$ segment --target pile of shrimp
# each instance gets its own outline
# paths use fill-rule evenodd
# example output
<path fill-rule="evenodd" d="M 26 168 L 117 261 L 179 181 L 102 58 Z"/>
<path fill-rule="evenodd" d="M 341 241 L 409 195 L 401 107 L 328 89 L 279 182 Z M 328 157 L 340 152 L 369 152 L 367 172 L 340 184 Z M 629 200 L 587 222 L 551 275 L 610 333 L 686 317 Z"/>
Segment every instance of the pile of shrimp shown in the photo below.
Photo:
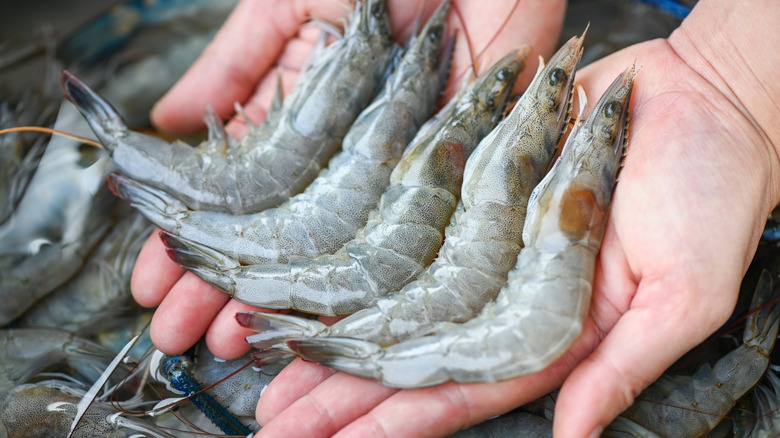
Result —
<path fill-rule="evenodd" d="M 230 138 L 215 115 L 207 114 L 208 138 L 195 147 L 131 130 L 120 109 L 73 74 L 64 72 L 60 78 L 65 95 L 76 107 L 63 106 L 57 124 L 63 130 L 96 137 L 104 149 L 98 152 L 61 139 L 51 139 L 41 159 L 40 145 L 32 148 L 21 175 L 42 168 L 14 197 L 0 226 L 0 288 L 7 306 L 1 311 L 5 357 L 0 359 L 0 423 L 9 436 L 186 435 L 193 431 L 244 436 L 257 429 L 253 407 L 274 375 L 296 356 L 395 387 L 413 388 L 443 383 L 496 381 L 540 371 L 562 355 L 579 335 L 589 306 L 595 264 L 616 180 L 627 150 L 630 99 L 637 76 L 634 66 L 626 66 L 586 117 L 584 92 L 579 93 L 580 108 L 572 109 L 577 69 L 582 65 L 585 33 L 561 42 L 559 51 L 540 66 L 524 94 L 515 102 L 510 94 L 530 52 L 525 46 L 506 54 L 435 111 L 449 77 L 454 38 L 447 24 L 453 4 L 444 0 L 402 48 L 392 38 L 385 0 L 358 1 L 341 38 L 327 46 L 322 38 L 290 94 L 276 94 L 267 118 L 241 139 Z M 697 436 L 725 420 L 748 434 L 776 433 L 778 380 L 771 355 L 778 329 L 777 264 L 774 257 L 762 257 L 756 279 L 745 279 L 749 308 L 743 336 L 692 373 L 674 369 L 649 388 L 605 433 L 615 436 Z M 292 315 L 255 312 L 237 314 L 238 323 L 258 332 L 246 338 L 256 351 L 234 361 L 217 361 L 201 343 L 181 356 L 168 356 L 154 350 L 143 327 L 150 315 L 129 303 L 129 276 L 141 246 L 157 225 L 170 255 L 178 263 L 237 300 L 261 307 L 347 317 L 332 326 Z M 518 423 L 549 435 L 552 396 L 460 434 L 515 432 Z M 134 331 L 143 331 L 142 345 L 127 352 Z M 53 203 L 45 193 L 52 185 L 62 192 Z M 37 275 L 45 265 L 53 275 Z"/>

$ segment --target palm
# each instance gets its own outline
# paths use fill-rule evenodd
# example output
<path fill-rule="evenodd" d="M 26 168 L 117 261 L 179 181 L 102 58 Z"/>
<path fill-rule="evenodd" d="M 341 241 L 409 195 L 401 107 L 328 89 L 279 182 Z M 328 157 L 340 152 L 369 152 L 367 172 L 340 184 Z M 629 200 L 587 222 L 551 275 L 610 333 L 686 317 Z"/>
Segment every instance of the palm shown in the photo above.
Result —
<path fill-rule="evenodd" d="M 591 311 L 583 335 L 563 358 L 541 373 L 495 384 L 447 385 L 424 389 L 395 391 L 377 384 L 330 371 L 318 365 L 296 362 L 277 377 L 258 405 L 258 419 L 270 435 L 293 425 L 305 435 L 328 435 L 343 428 L 342 434 L 359 436 L 380 431 L 388 435 L 425 436 L 445 434 L 524 404 L 564 383 L 558 399 L 556 433 L 582 432 L 611 419 L 595 417 L 594 412 L 617 415 L 643 387 L 659 375 L 667 366 L 723 323 L 733 308 L 741 278 L 752 255 L 769 202 L 759 182 L 767 180 L 770 165 L 763 142 L 748 122 L 732 116 L 729 103 L 674 54 L 665 41 L 655 41 L 630 48 L 581 71 L 577 79 L 596 97 L 620 71 L 636 60 L 640 69 L 632 103 L 632 123 L 628 157 L 617 188 L 597 268 Z M 430 418 L 407 419 L 423 409 Z M 736 149 L 734 144 L 747 144 L 753 146 Z"/>

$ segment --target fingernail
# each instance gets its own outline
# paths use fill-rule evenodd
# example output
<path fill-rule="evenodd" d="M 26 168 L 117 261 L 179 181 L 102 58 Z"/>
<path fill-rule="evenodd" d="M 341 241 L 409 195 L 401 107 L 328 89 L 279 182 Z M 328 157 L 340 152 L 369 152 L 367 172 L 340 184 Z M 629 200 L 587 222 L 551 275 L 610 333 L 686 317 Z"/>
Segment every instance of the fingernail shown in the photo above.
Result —
<path fill-rule="evenodd" d="M 597 438 L 601 436 L 604 429 L 602 426 L 597 426 L 589 435 L 588 434 L 589 438 Z"/>

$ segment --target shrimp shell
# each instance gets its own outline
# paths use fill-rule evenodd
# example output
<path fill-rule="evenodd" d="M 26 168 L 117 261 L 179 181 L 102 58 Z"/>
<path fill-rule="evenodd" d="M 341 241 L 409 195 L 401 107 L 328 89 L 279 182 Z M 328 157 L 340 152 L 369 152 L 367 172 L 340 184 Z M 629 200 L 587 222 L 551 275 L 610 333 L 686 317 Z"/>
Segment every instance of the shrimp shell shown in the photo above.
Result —
<path fill-rule="evenodd" d="M 385 85 L 383 91 L 357 119 L 344 139 L 342 149 L 307 189 L 278 207 L 247 215 L 233 215 L 229 213 L 191 210 L 171 195 L 121 175 L 112 174 L 108 180 L 112 190 L 130 203 L 161 228 L 168 232 L 210 247 L 243 264 L 287 263 L 292 256 L 313 257 L 334 252 L 351 239 L 365 223 L 389 183 L 391 173 L 406 147 L 424 121 L 432 115 L 447 78 L 453 39 L 442 36 L 450 0 L 442 3 L 418 36 L 414 38 Z"/>
<path fill-rule="evenodd" d="M 116 110 L 105 100 L 68 72 L 63 72 L 61 82 L 67 98 L 74 103 L 110 154 L 117 167 L 130 177 L 165 191 L 195 210 L 226 211 L 235 214 L 251 213 L 278 205 L 305 188 L 315 178 L 326 162 L 339 149 L 343 137 L 356 117 L 376 94 L 398 50 L 391 38 L 388 13 L 385 0 L 367 0 L 358 3 L 345 37 L 326 47 L 310 68 L 305 71 L 277 114 L 269 122 L 251 131 L 237 144 L 222 131 L 221 125 L 212 120 L 209 125 L 211 131 L 209 140 L 195 148 L 181 142 L 170 144 L 158 138 L 130 131 Z"/>
<path fill-rule="evenodd" d="M 432 262 L 443 240 L 444 231 L 456 206 L 460 193 L 466 160 L 483 137 L 497 124 L 518 74 L 524 64 L 526 52 L 513 51 L 498 62 L 444 111 L 449 117 L 441 117 L 428 132 L 420 133 L 392 173 L 390 186 L 383 195 L 378 208 L 371 213 L 366 227 L 336 253 L 315 258 L 292 258 L 289 264 L 275 264 L 242 266 L 218 252 L 168 234 L 162 234 L 170 256 L 210 284 L 228 293 L 237 300 L 261 307 L 292 308 L 310 313 L 329 315 L 345 315 L 369 306 L 380 296 L 399 289 L 416 278 L 423 269 Z"/>
<path fill-rule="evenodd" d="M 582 36 L 570 39 L 536 75 L 526 91 L 507 117 L 480 144 L 467 162 L 461 200 L 445 233 L 445 240 L 437 258 L 418 278 L 397 293 L 386 296 L 370 308 L 362 310 L 328 327 L 317 321 L 297 318 L 293 316 L 255 312 L 236 315 L 240 324 L 260 333 L 246 338 L 254 347 L 262 350 L 269 347 L 286 349 L 286 345 L 278 342 L 291 337 L 316 336 L 342 336 L 362 339 L 387 346 L 420 334 L 439 321 L 464 322 L 474 317 L 486 303 L 492 301 L 505 283 L 523 245 L 521 235 L 529 196 L 548 169 L 569 118 L 574 73 L 582 52 Z M 254 355 L 258 359 L 263 358 L 261 352 Z"/>
<path fill-rule="evenodd" d="M 523 232 L 525 247 L 521 250 L 516 265 L 494 303 L 489 303 L 477 317 L 463 324 L 440 323 L 431 334 L 384 348 L 369 342 L 346 338 L 328 338 L 289 340 L 286 345 L 302 358 L 324 364 L 353 375 L 377 380 L 388 386 L 410 388 L 434 385 L 452 380 L 460 382 L 480 382 L 501 380 L 536 372 L 546 367 L 563 354 L 580 334 L 589 306 L 596 258 L 604 231 L 608 211 L 617 174 L 622 162 L 627 132 L 627 115 L 634 75 L 633 67 L 619 75 L 596 105 L 591 116 L 570 135 L 556 164 L 532 193 Z"/>

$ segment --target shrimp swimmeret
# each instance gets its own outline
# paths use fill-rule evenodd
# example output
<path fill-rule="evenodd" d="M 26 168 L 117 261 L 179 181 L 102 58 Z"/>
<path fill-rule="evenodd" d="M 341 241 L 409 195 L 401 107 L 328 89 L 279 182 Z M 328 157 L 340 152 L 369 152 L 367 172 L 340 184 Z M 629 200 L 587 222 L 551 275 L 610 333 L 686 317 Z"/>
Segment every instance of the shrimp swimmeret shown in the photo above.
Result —
<path fill-rule="evenodd" d="M 465 163 L 482 138 L 489 133 L 501 117 L 507 100 L 527 54 L 527 50 L 512 52 L 500 60 L 447 106 L 429 129 L 417 136 L 391 175 L 391 183 L 363 229 L 336 253 L 315 258 L 292 258 L 289 264 L 243 265 L 207 247 L 167 234 L 162 235 L 171 258 L 209 283 L 240 301 L 265 308 L 293 308 L 304 312 L 328 315 L 346 315 L 371 305 L 381 296 L 398 290 L 413 280 L 433 261 L 443 241 L 443 235 L 460 197 Z"/>
<path fill-rule="evenodd" d="M 532 373 L 545 368 L 564 353 L 580 334 L 589 309 L 596 258 L 605 229 L 608 211 L 618 171 L 621 166 L 627 138 L 628 109 L 634 74 L 633 66 L 618 76 L 599 101 L 588 119 L 571 133 L 556 164 L 532 193 L 523 233 L 524 248 L 520 252 L 515 268 L 509 273 L 507 285 L 502 288 L 495 302 L 489 303 L 477 317 L 463 324 L 441 323 L 428 335 L 383 348 L 374 343 L 348 338 L 320 338 L 289 340 L 286 345 L 302 358 L 327 365 L 347 373 L 376 380 L 388 386 L 408 388 L 434 385 L 448 381 L 469 382 L 497 381 Z"/>
<path fill-rule="evenodd" d="M 329 327 L 318 321 L 287 315 L 261 312 L 241 313 L 236 316 L 239 324 L 259 332 L 246 340 L 260 351 L 255 352 L 255 359 L 262 363 L 278 360 L 283 352 L 290 354 L 284 341 L 291 338 L 334 336 L 357 338 L 387 346 L 424 333 L 434 324 L 441 321 L 465 322 L 477 315 L 487 303 L 494 300 L 515 263 L 522 246 L 522 230 L 529 197 L 548 169 L 569 118 L 574 75 L 582 52 L 583 35 L 569 40 L 538 72 L 526 91 L 507 117 L 483 140 L 469 159 L 465 168 L 461 200 L 445 233 L 445 240 L 436 260 L 417 279 L 398 292 L 382 298 L 372 307 L 357 312 Z"/>

